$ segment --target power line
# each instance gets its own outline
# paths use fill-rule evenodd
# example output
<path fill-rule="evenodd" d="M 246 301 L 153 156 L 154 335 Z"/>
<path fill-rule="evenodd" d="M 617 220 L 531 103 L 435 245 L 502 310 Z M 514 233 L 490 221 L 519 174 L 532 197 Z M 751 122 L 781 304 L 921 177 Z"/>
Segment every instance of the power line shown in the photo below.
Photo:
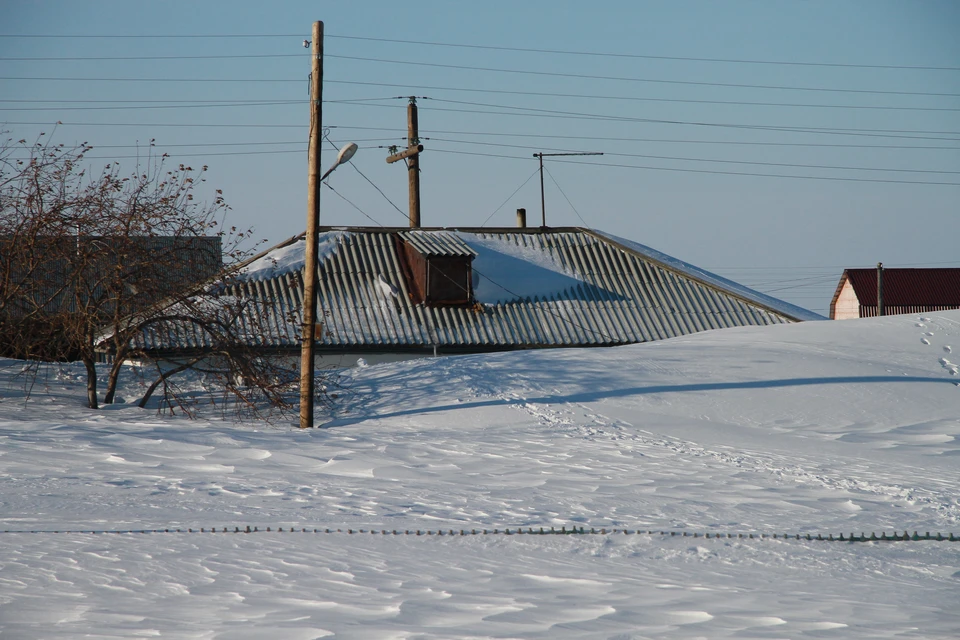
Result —
<path fill-rule="evenodd" d="M 180 144 L 152 143 L 148 146 L 155 149 L 162 149 L 170 147 L 213 147 L 236 146 L 279 145 L 306 145 L 307 143 L 303 141 L 278 141 L 274 142 L 241 142 L 219 143 L 186 143 Z M 93 150 L 107 149 L 142 148 L 148 145 L 90 145 Z M 393 138 L 354 138 L 350 141 L 357 142 L 380 142 L 393 140 Z"/>
<path fill-rule="evenodd" d="M 338 196 L 346 202 L 368 219 L 378 225 L 382 227 L 384 225 L 366 213 L 361 208 L 341 194 L 335 189 L 327 182 L 322 183 L 332 191 Z"/>
<path fill-rule="evenodd" d="M 864 129 L 788 126 L 772 126 L 657 119 L 574 112 L 463 101 L 431 99 L 435 102 L 515 110 L 521 113 L 450 109 L 431 107 L 435 110 L 463 113 L 479 113 L 489 115 L 532 116 L 567 119 L 577 119 L 691 126 L 728 128 L 826 135 L 831 135 L 960 141 L 960 139 L 909 135 L 889 135 L 894 134 L 935 134 L 960 136 L 960 132 L 945 131 Z M 145 107 L 80 107 L 24 109 L 0 108 L 0 111 L 51 111 L 144 109 L 173 107 Z M 332 100 L 323 101 L 328 104 L 357 104 L 376 107 L 399 108 L 392 105 L 368 104 L 393 98 L 380 98 Z M 303 104 L 299 101 L 282 101 L 273 103 L 213 105 L 191 105 L 195 106 L 250 106 Z M 213 125 L 194 125 L 184 124 L 178 126 L 294 126 L 290 125 L 225 125 L 220 123 Z M 106 126 L 105 123 L 71 123 L 86 126 Z M 175 125 L 151 124 L 143 126 L 177 126 Z M 14 124 L 47 124 L 43 123 L 9 123 Z M 132 126 L 127 123 L 119 123 L 118 126 Z"/>
<path fill-rule="evenodd" d="M 940 107 L 916 107 L 902 106 L 823 104 L 691 99 L 589 94 L 527 91 L 445 86 L 332 80 L 324 78 L 325 84 L 340 84 L 356 86 L 394 87 L 412 90 L 444 91 L 541 97 L 552 97 L 597 100 L 697 104 L 799 108 L 902 111 L 943 112 L 959 112 L 960 108 Z M 199 101 L 177 100 L 173 101 L 127 100 L 48 100 L 0 99 L 0 102 L 39 103 L 134 103 L 173 102 L 186 104 L 199 103 L 217 104 L 236 101 L 203 100 Z M 281 104 L 273 101 L 243 101 L 244 104 Z M 302 103 L 298 99 L 285 102 Z M 365 100 L 378 100 L 377 97 Z M 356 101 L 365 99 L 351 99 Z"/>
<path fill-rule="evenodd" d="M 550 134 L 508 133 L 473 131 L 447 130 L 427 130 L 426 133 L 522 138 L 633 142 L 644 142 L 682 144 L 712 144 L 746 146 L 769 146 L 882 149 L 935 150 L 957 151 L 960 147 L 939 145 L 896 145 L 835 143 L 779 142 L 749 141 L 729 141 L 625 137 L 583 136 Z M 301 129 L 302 125 L 289 124 L 223 123 L 147 123 L 36 121 L 5 121 L 3 125 L 34 126 L 151 127 L 177 127 L 194 128 L 199 127 L 222 128 L 286 128 Z M 328 128 L 367 131 L 394 131 L 396 128 L 340 125 Z M 956 141 L 950 138 L 916 138 L 949 141 Z M 878 137 L 907 137 L 905 136 L 874 136 Z"/>
<path fill-rule="evenodd" d="M 582 74 L 460 65 L 378 58 L 325 54 L 330 58 L 391 64 L 501 73 L 627 82 L 693 86 L 703 86 L 790 91 L 799 91 L 885 95 L 948 97 L 960 97 L 959 93 L 924 92 L 866 89 L 845 89 L 821 87 L 803 87 L 783 85 L 769 85 L 681 80 L 675 80 Z M 90 77 L 48 77 L 27 76 L 23 77 L 0 77 L 3 80 L 63 81 L 140 82 L 280 82 L 284 83 L 303 82 L 298 79 L 273 79 L 253 78 L 235 79 L 219 78 L 205 79 L 183 78 L 112 78 Z"/>
<path fill-rule="evenodd" d="M 858 267 L 847 264 L 843 265 L 822 265 L 816 266 L 812 265 L 796 266 L 772 266 L 758 267 L 754 266 L 748 267 L 708 267 L 709 270 L 760 270 L 764 271 L 775 270 L 802 270 L 825 269 L 869 268 L 875 268 L 875 263 L 873 264 L 862 264 Z M 960 265 L 960 261 L 956 260 L 952 261 L 913 263 L 899 263 L 890 268 L 915 267 L 946 265 Z"/>
<path fill-rule="evenodd" d="M 799 286 L 785 286 L 771 289 L 767 289 L 768 292 L 775 292 L 789 290 L 799 288 Z M 820 279 L 821 283 L 823 283 L 837 280 L 837 276 L 826 276 Z M 799 285 L 804 287 L 808 286 L 812 286 L 813 283 L 806 285 Z"/>
<path fill-rule="evenodd" d="M 826 63 L 791 61 L 777 61 L 750 59 L 709 58 L 632 54 L 545 49 L 438 42 L 337 35 L 325 36 L 334 39 L 343 39 L 429 46 L 448 47 L 488 50 L 600 57 L 681 61 L 739 64 L 772 65 L 827 67 L 882 69 L 916 70 L 960 71 L 960 67 L 862 64 L 844 63 Z"/>
<path fill-rule="evenodd" d="M 0 107 L 0 111 L 81 111 L 169 109 L 209 108 L 234 107 L 287 106 L 306 104 L 304 100 L 284 100 L 282 101 L 259 101 L 226 103 L 218 102 L 206 104 L 201 102 L 189 104 L 159 104 L 108 106 L 82 107 Z M 394 98 L 351 98 L 353 99 L 330 100 L 324 100 L 323 104 L 335 104 L 339 103 L 352 104 L 364 102 L 385 100 Z M 30 103 L 34 101 L 25 100 L 21 102 Z M 9 102 L 1 99 L 0 102 Z"/>
<path fill-rule="evenodd" d="M 858 167 L 746 161 L 653 155 L 604 152 L 608 156 L 669 160 L 678 161 L 750 165 L 834 170 L 888 172 L 901 172 L 929 174 L 960 174 L 960 171 L 921 170 L 871 167 Z M 286 154 L 302 153 L 304 148 L 260 151 L 210 152 L 186 153 L 176 153 L 175 157 L 215 157 Z M 97 146 L 93 149 L 124 148 L 141 148 L 145 150 L 160 151 L 168 147 L 184 147 L 241 145 L 250 144 L 273 145 L 306 144 L 301 142 L 276 143 L 226 143 L 222 145 L 143 145 L 139 147 L 132 145 Z M 432 138 L 433 141 L 526 149 L 534 149 L 518 145 L 510 145 Z M 85 159 L 116 160 L 137 158 L 142 156 L 130 155 L 93 156 L 86 154 Z M 436 149 L 442 152 L 516 159 L 526 159 L 525 157 L 461 152 L 445 149 Z M 917 184 L 952 184 L 954 183 L 911 182 Z M 735 175 L 767 175 L 763 174 L 738 173 Z M 401 210 L 391 201 L 389 202 L 402 214 Z M 500 205 L 491 215 L 495 214 L 504 205 Z M 552 151 L 563 151 L 563 149 L 547 148 Z M 671 170 L 660 166 L 659 170 Z M 778 177 L 800 177 L 798 176 L 774 176 Z M 362 148 L 384 148 L 379 146 Z M 608 166 L 628 166 L 611 164 Z M 807 176 L 813 180 L 818 177 Z M 528 183 L 529 177 L 521 187 Z M 369 181 L 362 172 L 362 176 Z M 599 167 L 607 164 L 598 164 Z"/>
<path fill-rule="evenodd" d="M 246 54 L 224 55 L 187 55 L 165 56 L 107 56 L 85 57 L 0 57 L 0 61 L 7 62 L 22 62 L 67 61 L 71 62 L 78 61 L 133 61 L 156 60 L 192 60 L 215 59 L 243 59 L 258 58 L 267 59 L 272 58 L 309 57 L 309 52 L 293 54 Z"/>
<path fill-rule="evenodd" d="M 580 117 L 588 119 L 602 119 L 606 120 L 663 124 L 720 127 L 795 132 L 829 133 L 834 134 L 841 132 L 845 135 L 849 132 L 877 134 L 882 133 L 904 133 L 915 134 L 960 135 L 960 131 L 899 130 L 826 127 L 814 127 L 779 125 L 753 125 L 730 123 L 720 123 L 678 120 L 654 119 L 579 112 L 495 104 L 430 98 L 431 102 L 516 110 L 541 114 L 551 114 Z"/>
<path fill-rule="evenodd" d="M 0 38 L 21 38 L 74 39 L 183 39 L 201 38 L 205 39 L 222 38 L 238 39 L 249 38 L 285 38 L 289 37 L 302 38 L 304 33 L 296 33 L 294 34 L 140 34 L 136 35 L 120 34 L 50 34 L 46 35 L 40 34 L 0 34 Z"/>
<path fill-rule="evenodd" d="M 960 150 L 960 147 L 938 145 L 934 146 L 930 145 L 919 146 L 913 145 L 887 145 L 871 144 L 867 145 L 843 143 L 766 142 L 762 141 L 726 141 L 652 138 L 587 136 L 543 134 L 508 133 L 473 131 L 426 130 L 427 133 L 517 138 L 558 139 L 602 141 L 637 142 L 671 143 L 682 144 L 712 144 L 750 146 L 786 146 L 809 147 L 885 149 L 952 150 Z M 382 127 L 348 126 L 344 125 L 339 127 L 344 129 L 382 131 L 391 131 L 393 129 Z"/>
<path fill-rule="evenodd" d="M 130 105 L 110 106 L 59 107 L 0 107 L 0 111 L 88 111 L 111 110 L 136 110 L 161 109 L 221 108 L 230 107 L 246 107 L 303 105 L 304 101 L 290 100 L 284 101 L 250 103 L 248 102 L 203 104 L 186 104 L 148 105 L 134 106 Z"/>
<path fill-rule="evenodd" d="M 812 180 L 863 182 L 893 184 L 931 185 L 950 186 L 960 186 L 960 183 L 928 181 L 915 181 L 828 176 L 815 176 L 738 172 L 715 170 L 708 170 L 685 168 L 674 168 L 608 163 L 600 163 L 579 161 L 558 160 L 554 162 L 597 166 L 662 171 L 672 171 L 696 173 L 726 175 L 736 175 L 760 177 Z"/>
<path fill-rule="evenodd" d="M 304 83 L 304 79 L 258 78 L 149 78 L 145 77 L 135 78 L 99 77 L 53 77 L 25 76 L 19 77 L 7 76 L 0 78 L 0 80 L 15 81 L 72 81 L 95 82 L 144 82 L 155 83 L 159 82 L 168 83 L 177 82 L 192 83 L 196 82 L 211 83 Z"/>
<path fill-rule="evenodd" d="M 554 110 L 437 99 L 430 99 L 435 102 L 471 105 L 493 108 L 512 109 L 516 111 L 497 111 L 426 106 L 433 111 L 459 113 L 472 113 L 486 115 L 502 115 L 518 117 L 528 117 L 650 124 L 708 127 L 810 134 L 928 140 L 956 141 L 960 142 L 960 138 L 950 138 L 909 135 L 899 135 L 898 132 L 931 134 L 954 135 L 960 136 L 960 132 L 945 131 L 863 129 L 738 124 L 659 119 L 560 111 Z M 357 103 L 361 106 L 396 109 L 401 107 L 392 105 Z M 343 102 L 351 104 L 348 100 Z"/>
<path fill-rule="evenodd" d="M 960 67 L 924 65 L 893 65 L 773 60 L 716 58 L 604 52 L 515 47 L 383 38 L 327 34 L 324 38 L 390 43 L 500 51 L 578 56 L 681 61 L 736 64 L 827 67 L 877 69 L 913 70 L 959 71 Z M 135 35 L 121 34 L 0 34 L 0 38 L 43 39 L 253 39 L 280 38 L 302 38 L 304 33 L 283 34 L 139 34 Z M 275 57 L 292 57 L 296 54 L 279 54 Z M 247 57 L 263 57 L 259 56 L 242 56 Z"/>
<path fill-rule="evenodd" d="M 231 124 L 227 123 L 125 123 L 112 123 L 68 122 L 58 121 L 52 122 L 48 121 L 42 122 L 21 122 L 4 122 L 3 125 L 36 125 L 59 126 L 92 126 L 125 127 L 129 126 L 138 127 L 177 127 L 192 128 L 199 127 L 222 128 L 286 128 L 303 129 L 304 125 L 284 124 L 266 124 L 244 123 Z"/>
<path fill-rule="evenodd" d="M 49 99 L 18 99 L 0 98 L 0 103 L 16 103 L 69 104 L 123 104 L 132 103 L 155 104 L 159 103 L 168 104 L 212 104 L 244 102 L 242 103 L 258 104 L 262 103 L 273 104 L 275 101 L 259 100 L 246 100 L 242 101 L 234 100 L 173 100 L 167 99 L 163 100 L 131 99 L 90 100 L 76 99 L 59 99 L 55 100 Z M 304 103 L 298 100 L 297 103 Z"/>
<path fill-rule="evenodd" d="M 606 167 L 675 172 L 756 177 L 762 177 L 792 179 L 879 183 L 892 184 L 960 186 L 960 183 L 927 181 L 914 181 L 828 176 L 815 176 L 759 173 L 683 168 L 650 166 L 576 161 L 554 160 L 559 163 L 579 164 L 598 167 Z M 489 157 L 520 160 L 528 160 L 527 156 L 513 156 L 502 154 L 493 154 L 432 148 L 433 152 L 485 157 Z"/>
<path fill-rule="evenodd" d="M 580 94 L 489 89 L 485 88 L 450 87 L 352 81 L 330 80 L 325 78 L 324 83 L 384 87 L 402 87 L 408 89 L 435 91 L 445 91 L 549 97 L 649 102 L 732 105 L 739 106 L 758 106 L 804 108 L 822 108 L 845 109 L 912 111 L 940 111 L 953 112 L 960 111 L 960 108 L 882 106 L 876 105 L 846 105 L 736 101 L 684 99 Z"/>
<path fill-rule="evenodd" d="M 867 94 L 949 97 L 960 97 L 958 93 L 920 92 L 885 90 L 844 89 L 817 87 L 801 87 L 781 85 L 766 85 L 693 81 L 627 77 L 525 70 L 411 61 L 330 54 L 325 55 L 330 58 L 390 64 L 432 67 L 438 68 L 516 74 L 628 82 L 719 87 L 821 92 Z"/>
<path fill-rule="evenodd" d="M 830 165 L 812 165 L 806 164 L 746 161 L 669 156 L 642 154 L 621 153 L 605 151 L 604 154 L 608 156 L 655 159 L 681 161 L 722 163 L 799 168 L 892 172 L 921 173 L 948 174 L 960 174 L 960 171 L 948 171 L 932 170 L 842 166 Z M 431 137 L 430 140 L 442 142 L 523 149 L 532 150 L 542 148 L 529 145 L 515 145 L 500 143 L 492 143 Z M 548 148 L 549 151 L 573 151 L 572 149 L 554 148 Z"/>
<path fill-rule="evenodd" d="M 406 220 L 407 216 L 383 191 L 358 168 L 352 161 L 349 165 L 354 168 L 379 194 Z M 337 149 L 337 145 L 331 140 L 327 134 L 322 135 L 330 144 L 335 149 Z"/>
<path fill-rule="evenodd" d="M 261 151 L 233 152 L 220 152 L 186 153 L 164 154 L 172 158 L 203 157 L 249 156 L 256 155 L 269 155 L 286 154 L 303 153 L 304 149 L 297 150 L 283 150 Z M 114 160 L 143 158 L 143 155 L 121 155 L 99 156 L 84 155 L 84 160 Z M 26 161 L 30 158 L 14 158 L 13 159 Z M 153 150 L 145 147 L 144 150 Z"/>

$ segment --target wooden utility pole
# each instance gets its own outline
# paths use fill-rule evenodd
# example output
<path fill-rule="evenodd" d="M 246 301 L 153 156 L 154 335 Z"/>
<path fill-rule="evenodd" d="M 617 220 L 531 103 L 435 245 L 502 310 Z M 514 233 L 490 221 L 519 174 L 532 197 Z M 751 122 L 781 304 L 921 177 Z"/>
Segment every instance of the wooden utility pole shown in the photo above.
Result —
<path fill-rule="evenodd" d="M 534 153 L 533 156 L 539 158 L 539 168 L 540 176 L 541 196 L 542 228 L 546 228 L 545 208 L 544 183 L 543 172 L 544 174 L 543 157 L 563 156 L 584 156 L 591 155 L 598 156 L 604 154 L 601 152 L 587 152 L 565 153 L 544 153 Z"/>
<path fill-rule="evenodd" d="M 300 399 L 299 416 L 301 428 L 312 428 L 314 424 L 314 362 L 317 308 L 317 286 L 318 230 L 320 218 L 320 167 L 323 66 L 323 21 L 317 21 L 313 25 L 311 84 L 308 159 L 308 183 L 307 218 L 304 272 L 302 340 L 300 378 Z"/>
<path fill-rule="evenodd" d="M 882 262 L 878 262 L 877 267 L 877 294 L 878 316 L 883 316 L 885 311 L 884 308 L 884 288 L 883 267 Z"/>
<path fill-rule="evenodd" d="M 419 153 L 423 151 L 423 146 L 420 142 L 418 128 L 418 114 L 415 96 L 410 96 L 408 107 L 408 148 L 401 152 L 393 154 L 386 159 L 387 163 L 393 163 L 406 158 L 408 171 L 409 211 L 409 228 L 419 228 L 421 224 L 420 203 Z"/>

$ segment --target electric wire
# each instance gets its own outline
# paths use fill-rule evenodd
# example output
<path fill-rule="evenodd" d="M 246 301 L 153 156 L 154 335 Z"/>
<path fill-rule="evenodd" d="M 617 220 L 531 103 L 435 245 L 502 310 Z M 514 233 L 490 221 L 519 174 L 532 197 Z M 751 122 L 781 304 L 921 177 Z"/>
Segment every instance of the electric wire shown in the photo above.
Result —
<path fill-rule="evenodd" d="M 198 103 L 191 104 L 137 105 L 62 107 L 0 107 L 0 111 L 82 111 L 172 109 L 215 108 L 276 106 L 299 106 L 303 104 L 303 100 L 285 100 L 281 101 L 258 101 L 227 103 L 212 103 L 208 104 Z M 393 98 L 353 98 L 337 100 L 324 100 L 322 104 L 354 104 L 391 99 Z M 0 102 L 8 102 L 1 99 Z"/>
<path fill-rule="evenodd" d="M 407 219 L 407 215 L 403 213 L 403 211 L 371 180 L 352 162 L 349 162 L 350 166 L 354 168 L 379 194 L 405 219 Z M 337 146 L 329 137 L 325 132 L 323 136 L 333 148 L 339 150 Z"/>
<path fill-rule="evenodd" d="M 153 105 L 131 106 L 133 105 L 102 106 L 58 107 L 0 107 L 0 111 L 28 111 L 32 112 L 45 111 L 89 111 L 120 110 L 143 110 L 176 109 L 217 108 L 242 107 L 279 106 L 301 105 L 303 101 L 287 101 L 263 102 L 252 103 L 248 102 L 210 104 Z"/>
<path fill-rule="evenodd" d="M 898 65 L 863 64 L 822 62 L 778 61 L 747 59 L 710 58 L 597 52 L 484 45 L 415 40 L 394 39 L 328 34 L 324 37 L 339 39 L 444 47 L 545 54 L 558 54 L 572 56 L 582 56 L 683 61 L 737 64 L 776 65 L 853 68 L 882 69 L 916 70 L 960 71 L 960 67 L 948 66 Z"/>
<path fill-rule="evenodd" d="M 324 54 L 329 58 L 397 65 L 404 65 L 498 73 L 570 78 L 640 83 L 646 83 L 691 86 L 707 86 L 729 88 L 778 90 L 881 95 L 900 95 L 946 97 L 960 97 L 959 93 L 933 92 L 923 92 L 888 90 L 814 87 L 800 87 L 784 85 L 771 85 L 659 79 L 570 73 L 512 69 L 402 60 L 333 54 Z"/>
<path fill-rule="evenodd" d="M 721 163 L 802 168 L 888 172 L 894 172 L 946 174 L 960 174 L 960 171 L 950 171 L 919 169 L 910 169 L 824 165 L 728 160 L 675 156 L 623 153 L 604 151 L 604 156 L 656 159 L 679 161 Z M 428 138 L 434 141 L 461 144 L 532 150 L 542 150 L 562 152 L 576 152 L 572 149 L 543 147 L 535 147 L 531 145 L 515 145 L 500 143 L 491 143 L 443 138 Z"/>
<path fill-rule="evenodd" d="M 505 132 L 473 131 L 460 131 L 428 129 L 422 131 L 426 133 L 484 136 L 493 137 L 551 139 L 605 141 L 632 142 L 645 142 L 679 144 L 711 144 L 749 146 L 823 147 L 831 148 L 904 149 L 931 150 L 960 150 L 960 146 L 928 145 L 904 145 L 833 143 L 750 141 L 703 140 L 625 137 L 619 136 L 613 137 L 560 134 L 540 134 Z M 385 131 L 392 131 L 392 128 L 341 125 L 339 128 L 354 130 Z M 432 139 L 428 137 L 420 136 L 424 139 Z"/>
<path fill-rule="evenodd" d="M 667 124 L 719 128 L 802 133 L 879 138 L 888 138 L 926 140 L 938 140 L 948 142 L 960 142 L 960 138 L 901 135 L 892 135 L 897 132 L 910 133 L 935 133 L 960 136 L 960 131 L 943 132 L 915 130 L 840 129 L 766 126 L 737 124 L 631 118 L 611 116 L 582 116 L 553 114 L 549 113 L 539 114 L 482 111 L 429 107 L 436 111 L 448 111 L 458 113 L 478 113 L 488 115 L 532 116 L 536 117 L 612 121 L 631 121 L 652 124 Z M 58 120 L 57 122 L 11 121 L 3 123 L 9 125 L 50 125 L 54 124 L 76 126 L 128 126 L 151 127 L 197 127 L 302 128 L 302 125 L 285 124 L 231 123 L 161 123 L 65 122 Z M 658 141 L 654 139 L 627 138 L 623 137 L 610 138 L 583 136 L 541 136 L 572 139 L 654 141 Z M 362 130 L 395 130 L 390 128 L 378 127 L 358 127 L 341 127 L 342 128 Z M 363 105 L 385 108 L 402 108 L 398 106 L 358 103 Z M 916 148 L 944 148 L 955 149 L 960 147 L 948 147 L 932 146 Z M 527 137 L 522 134 L 504 134 Z M 482 135 L 466 132 L 461 132 L 470 135 Z M 744 142 L 739 144 L 761 144 Z M 845 143 L 844 147 L 854 147 Z M 808 144 L 801 146 L 818 146 Z M 870 147 L 879 145 L 866 145 Z"/>
<path fill-rule="evenodd" d="M 371 37 L 325 33 L 324 38 L 335 39 L 455 48 L 574 56 L 661 60 L 734 64 L 825 67 L 906 70 L 960 71 L 960 67 L 927 65 L 895 65 L 800 61 L 719 58 L 604 52 L 501 46 Z M 301 38 L 305 33 L 271 34 L 222 34 L 0 34 L 0 38 L 41 39 L 233 39 Z M 215 57 L 296 57 L 310 54 L 300 54 L 231 55 Z"/>
<path fill-rule="evenodd" d="M 741 129 L 751 129 L 798 132 L 831 133 L 843 132 L 870 133 L 874 134 L 885 133 L 908 133 L 950 135 L 960 136 L 960 131 L 903 130 L 899 129 L 873 129 L 830 127 L 815 127 L 776 125 L 755 125 L 731 123 L 718 123 L 694 121 L 653 119 L 559 110 L 473 102 L 430 98 L 432 102 L 515 110 L 540 114 L 553 114 L 619 121 L 721 127 L 727 127 Z"/>
<path fill-rule="evenodd" d="M 949 186 L 960 186 L 960 183 L 950 182 L 924 181 L 912 181 L 889 179 L 878 179 L 832 176 L 810 176 L 802 175 L 770 174 L 684 168 L 677 168 L 657 167 L 611 163 L 600 163 L 564 160 L 554 160 L 559 163 L 637 169 L 645 170 L 670 171 L 724 175 L 735 175 L 810 180 L 843 181 L 894 184 L 932 185 Z"/>
<path fill-rule="evenodd" d="M 368 219 L 380 226 L 383 227 L 384 225 L 369 215 L 353 202 L 341 194 L 333 187 L 326 181 L 323 184 L 328 188 L 335 194 L 346 202 Z"/>
<path fill-rule="evenodd" d="M 916 181 L 846 177 L 754 173 L 699 169 L 637 165 L 560 160 L 554 162 L 573 164 L 579 164 L 597 167 L 609 167 L 657 171 L 680 172 L 706 174 L 793 179 L 875 183 L 890 184 L 959 186 L 960 183 L 928 181 Z M 521 160 L 529 160 L 524 156 L 514 156 L 510 155 L 460 151 L 434 148 L 433 152 L 474 156 Z"/>
<path fill-rule="evenodd" d="M 960 131 L 895 130 L 891 129 L 862 129 L 741 124 L 659 119 L 573 112 L 481 103 L 472 103 L 436 99 L 433 101 L 442 103 L 447 102 L 465 104 L 497 109 L 511 109 L 515 111 L 495 111 L 427 106 L 426 109 L 441 112 L 466 113 L 559 119 L 648 124 L 659 124 L 700 127 L 783 132 L 805 134 L 925 140 L 938 140 L 954 142 L 960 142 L 960 138 L 945 138 L 941 135 L 960 136 Z M 358 106 L 398 109 L 403 108 L 397 105 L 357 103 Z M 904 134 L 938 134 L 937 136 L 925 135 L 901 135 Z"/>
<path fill-rule="evenodd" d="M 541 97 L 551 97 L 624 101 L 655 102 L 749 106 L 787 107 L 796 108 L 824 108 L 847 109 L 912 111 L 940 111 L 953 112 L 960 111 L 960 108 L 934 107 L 917 107 L 897 106 L 821 104 L 709 100 L 647 97 L 545 92 L 458 87 L 348 81 L 325 79 L 324 83 L 364 86 L 387 87 L 400 87 L 419 90 L 463 92 Z"/>
<path fill-rule="evenodd" d="M 766 85 L 643 78 L 635 78 L 589 74 L 580 74 L 458 65 L 440 63 L 407 61 L 391 59 L 358 57 L 333 54 L 324 54 L 330 58 L 391 64 L 420 66 L 461 70 L 469 70 L 500 73 L 613 81 L 658 84 L 786 91 L 798 91 L 876 95 L 920 96 L 933 97 L 960 97 L 960 93 L 865 89 L 814 87 L 801 87 L 785 85 Z M 26 76 L 2 76 L 0 80 L 15 81 L 133 82 L 236 83 L 302 83 L 303 79 L 267 78 L 165 78 Z"/>
<path fill-rule="evenodd" d="M 355 86 L 392 87 L 421 90 L 460 92 L 538 97 L 550 97 L 595 100 L 716 105 L 777 107 L 792 108 L 866 110 L 941 112 L 959 112 L 960 108 L 878 105 L 822 104 L 749 101 L 692 99 L 592 94 L 565 93 L 536 91 L 502 90 L 487 88 L 478 88 L 352 81 L 335 80 L 325 78 L 325 84 L 339 84 Z M 44 102 L 67 103 L 110 102 L 151 102 L 139 100 L 79 100 L 75 101 L 61 100 L 20 100 L 0 99 L 0 102 Z M 194 101 L 176 100 L 181 103 L 204 102 L 214 103 L 227 101 Z M 281 103 L 262 101 L 245 101 L 250 103 L 277 104 Z M 301 103 L 298 99 L 289 103 Z M 357 101 L 364 99 L 353 99 Z"/>

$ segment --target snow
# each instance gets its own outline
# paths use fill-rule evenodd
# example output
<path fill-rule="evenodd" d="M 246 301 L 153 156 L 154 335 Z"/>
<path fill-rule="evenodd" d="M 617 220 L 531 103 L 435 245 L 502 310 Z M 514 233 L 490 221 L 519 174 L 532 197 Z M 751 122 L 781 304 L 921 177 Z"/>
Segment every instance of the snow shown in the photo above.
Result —
<path fill-rule="evenodd" d="M 286 638 L 951 638 L 959 636 L 960 543 L 930 541 L 845 543 L 784 539 L 783 534 L 960 533 L 960 381 L 950 357 L 960 338 L 960 311 L 883 318 L 729 329 L 629 347 L 535 351 L 416 360 L 347 370 L 333 411 L 316 417 L 326 428 L 304 431 L 285 425 L 162 417 L 132 405 L 139 389 L 130 375 L 119 393 L 131 403 L 93 412 L 83 408 L 82 366 L 45 366 L 36 385 L 28 389 L 20 362 L 0 359 L 0 531 L 0 558 L 0 636 L 15 638 L 258 638 L 270 635 Z M 608 531 L 594 535 L 516 535 L 516 528 L 582 527 Z M 171 533 L 76 533 L 149 529 Z"/>
<path fill-rule="evenodd" d="M 305 241 L 301 237 L 292 242 L 269 250 L 241 269 L 240 274 L 244 279 L 254 281 L 262 281 L 292 272 L 301 271 L 304 265 Z M 318 262 L 322 262 L 325 258 L 334 252 L 350 232 L 338 231 L 318 233 Z"/>
<path fill-rule="evenodd" d="M 544 251 L 532 246 L 523 246 L 494 237 L 483 238 L 473 233 L 459 232 L 455 234 L 477 253 L 472 263 L 474 296 L 480 304 L 495 304 L 520 299 L 535 298 L 546 299 L 582 284 L 583 278 L 565 268 Z M 497 283 L 510 282 L 509 290 Z"/>

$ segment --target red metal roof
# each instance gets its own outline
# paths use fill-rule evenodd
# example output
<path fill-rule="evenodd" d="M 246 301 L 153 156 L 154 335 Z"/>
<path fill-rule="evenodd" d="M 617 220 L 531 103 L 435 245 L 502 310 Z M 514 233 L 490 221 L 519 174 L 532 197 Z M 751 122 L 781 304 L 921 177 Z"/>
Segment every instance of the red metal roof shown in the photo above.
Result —
<path fill-rule="evenodd" d="M 884 286 L 884 308 L 900 306 L 960 306 L 960 268 L 938 268 L 918 269 L 891 268 L 883 270 Z M 844 273 L 853 287 L 860 305 L 865 306 L 877 306 L 877 269 L 847 269 Z"/>

